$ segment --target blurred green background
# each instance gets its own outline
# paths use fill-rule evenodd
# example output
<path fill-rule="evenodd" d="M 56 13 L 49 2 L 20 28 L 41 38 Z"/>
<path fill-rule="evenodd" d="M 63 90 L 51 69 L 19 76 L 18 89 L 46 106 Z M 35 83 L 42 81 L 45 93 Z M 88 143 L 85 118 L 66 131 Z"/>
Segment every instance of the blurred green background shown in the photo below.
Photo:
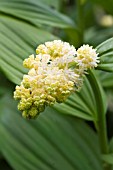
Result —
<path fill-rule="evenodd" d="M 48 108 L 45 112 L 41 114 L 37 120 L 25 120 L 21 117 L 21 113 L 17 111 L 17 102 L 14 101 L 13 97 L 13 93 L 16 84 L 20 84 L 23 74 L 27 73 L 27 70 L 23 68 L 22 61 L 35 51 L 37 45 L 46 41 L 57 39 L 61 39 L 72 44 L 77 48 L 84 44 L 89 44 L 95 47 L 109 38 L 113 37 L 113 0 L 41 0 L 0 0 L 0 169 L 3 170 L 73 170 L 100 170 L 102 169 L 98 144 L 95 130 L 91 122 L 92 118 L 91 113 L 95 113 L 94 98 L 94 93 L 90 96 L 89 83 L 85 80 L 86 85 L 83 89 L 80 94 L 74 94 L 66 103 L 59 106 L 57 105 L 53 108 Z M 113 73 L 107 73 L 100 71 L 97 74 L 102 86 L 106 92 L 108 105 L 107 116 L 108 134 L 110 140 L 113 134 Z M 88 97 L 89 104 L 85 101 L 85 97 Z M 80 120 L 78 115 L 87 121 Z M 111 152 L 113 149 L 112 145 L 113 140 L 111 140 Z M 83 131 L 86 132 L 84 135 Z"/>

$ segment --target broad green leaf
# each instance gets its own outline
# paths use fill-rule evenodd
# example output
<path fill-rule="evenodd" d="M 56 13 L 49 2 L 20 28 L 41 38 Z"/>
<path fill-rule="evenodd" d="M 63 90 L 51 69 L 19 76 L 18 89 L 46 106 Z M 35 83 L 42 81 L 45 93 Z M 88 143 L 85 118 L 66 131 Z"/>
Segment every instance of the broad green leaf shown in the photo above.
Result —
<path fill-rule="evenodd" d="M 59 10 L 61 4 L 63 0 L 54 0 L 56 1 L 52 0 L 39 0 L 43 3 L 45 3 L 50 6 L 50 7 L 54 9 L 54 8 L 58 10 Z"/>
<path fill-rule="evenodd" d="M 90 44 L 94 46 L 95 47 L 99 44 L 112 37 L 113 35 L 113 27 L 103 28 L 100 29 L 95 26 L 93 27 L 91 27 L 86 30 L 85 29 L 84 36 L 84 40 L 85 44 Z"/>
<path fill-rule="evenodd" d="M 2 107 L 4 102 L 5 103 L 1 110 L 2 114 L 0 124 L 0 135 L 1 137 L 0 144 L 2 147 L 2 151 L 7 160 L 15 170 L 38 170 L 36 169 L 45 170 L 59 170 L 63 169 L 68 170 L 85 170 L 83 169 L 92 170 L 102 170 L 101 159 L 98 145 L 98 141 L 94 132 L 82 121 L 74 117 L 63 115 L 58 114 L 56 111 L 51 108 L 49 108 L 43 113 L 35 120 L 31 121 L 23 119 L 15 109 L 15 103 L 13 107 L 13 102 L 10 97 L 7 96 L 1 101 Z M 11 106 L 10 101 L 12 104 Z"/>
<path fill-rule="evenodd" d="M 52 8 L 59 9 L 60 5 L 60 2 L 63 0 L 54 0 L 56 1 L 52 0 L 40 0 L 41 2 L 48 5 Z"/>
<path fill-rule="evenodd" d="M 100 56 L 102 56 L 103 52 L 104 54 L 109 51 L 113 51 L 113 38 L 111 38 L 107 40 L 102 43 L 96 47 L 97 51 L 98 52 Z M 102 58 L 103 57 L 101 57 L 101 58 Z"/>
<path fill-rule="evenodd" d="M 97 51 L 98 54 L 99 52 L 100 62 L 98 65 L 98 68 L 96 69 L 102 69 L 100 70 L 106 71 L 113 72 L 113 38 L 111 38 L 107 40 L 102 43 L 98 46 L 96 47 Z"/>
<path fill-rule="evenodd" d="M 100 73 L 99 71 L 99 75 L 101 82 L 102 86 L 106 88 L 110 88 L 113 87 L 113 73 L 110 73 L 101 71 Z"/>
<path fill-rule="evenodd" d="M 92 79 L 90 75 L 91 74 L 87 75 L 88 79 L 86 77 L 85 79 L 82 87 L 80 91 L 75 93 L 68 98 L 65 103 L 59 104 L 54 105 L 53 107 L 58 111 L 65 114 L 70 114 L 87 120 L 91 120 L 96 121 L 98 119 L 97 116 L 100 112 L 99 107 L 100 109 L 100 103 L 101 101 L 101 106 L 103 109 L 104 115 L 106 111 L 106 102 L 105 95 L 102 88 L 96 75 L 94 77 L 96 78 Z M 97 92 L 98 90 L 99 95 L 101 98 L 98 97 Z"/>
<path fill-rule="evenodd" d="M 0 98 L 5 94 L 8 89 L 9 88 L 12 89 L 14 85 L 6 79 L 6 78 L 2 72 L 0 72 Z M 8 87 L 8 88 L 7 88 L 7 87 Z"/>
<path fill-rule="evenodd" d="M 46 3 L 41 2 L 41 0 L 34 0 L 30 1 L 26 0 L 0 0 L 0 13 L 2 13 L 4 15 L 10 15 L 11 17 L 15 17 L 21 19 L 25 21 L 27 21 L 38 26 L 43 25 L 48 25 L 62 28 L 66 28 L 75 27 L 75 25 L 73 21 L 68 17 L 60 13 L 55 10 L 50 8 Z"/>
<path fill-rule="evenodd" d="M 97 49 L 98 54 L 99 52 L 100 62 L 97 68 L 97 69 L 104 70 L 102 71 L 100 71 L 99 76 L 100 74 L 100 79 L 102 83 L 103 87 L 112 87 L 113 85 L 113 81 L 112 76 L 113 78 L 113 72 L 112 74 L 113 70 L 113 38 L 111 38 L 107 40 L 102 43 L 98 46 L 96 47 Z M 104 71 L 108 71 L 106 72 L 102 72 Z M 111 73 L 106 73 L 109 72 Z"/>
<path fill-rule="evenodd" d="M 99 69 L 109 72 L 113 72 L 113 63 L 107 63 L 105 64 L 99 64 L 98 69 Z"/>
<path fill-rule="evenodd" d="M 34 53 L 35 49 L 36 49 L 37 45 L 43 42 L 51 40 L 56 39 L 56 37 L 49 33 L 40 29 L 35 28 L 35 27 L 21 21 L 15 20 L 16 19 L 11 19 L 7 17 L 0 17 L 0 69 L 2 69 L 8 78 L 13 82 L 17 84 L 20 84 L 23 74 L 27 73 L 27 69 L 24 69 L 23 64 L 23 60 L 33 53 Z"/>

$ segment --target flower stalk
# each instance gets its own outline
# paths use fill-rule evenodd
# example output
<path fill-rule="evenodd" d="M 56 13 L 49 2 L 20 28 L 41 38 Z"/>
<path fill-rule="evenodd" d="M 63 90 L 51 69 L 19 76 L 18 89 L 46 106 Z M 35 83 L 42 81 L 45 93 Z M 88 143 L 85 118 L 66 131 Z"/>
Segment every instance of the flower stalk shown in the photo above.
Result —
<path fill-rule="evenodd" d="M 104 102 L 105 100 L 104 96 L 105 98 L 102 88 L 100 86 L 99 82 L 97 81 L 95 75 L 94 77 L 93 71 L 90 70 L 89 73 L 88 78 L 91 84 L 93 89 L 95 92 L 95 96 L 97 108 L 97 121 L 95 122 L 98 135 L 99 140 L 100 150 L 102 155 L 104 154 L 108 154 L 109 152 L 108 144 L 107 129 L 106 120 L 106 116 L 105 111 L 106 113 L 106 107 Z M 111 166 L 108 164 L 104 162 L 103 165 L 104 170 L 111 170 Z"/>
<path fill-rule="evenodd" d="M 100 114 L 98 118 L 100 120 L 97 121 L 98 129 L 98 133 L 100 148 L 102 156 L 104 154 L 108 154 L 109 152 L 108 145 L 107 130 L 106 123 L 106 119 L 105 115 L 101 114 Z M 109 164 L 105 163 L 103 163 L 104 169 L 105 170 L 111 170 L 111 166 Z"/>

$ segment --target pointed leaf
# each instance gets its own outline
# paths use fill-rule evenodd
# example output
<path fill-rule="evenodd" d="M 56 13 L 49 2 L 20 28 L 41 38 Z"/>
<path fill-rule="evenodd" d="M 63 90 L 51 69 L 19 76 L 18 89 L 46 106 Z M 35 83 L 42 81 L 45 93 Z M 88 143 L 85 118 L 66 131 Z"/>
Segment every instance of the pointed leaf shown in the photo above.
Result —
<path fill-rule="evenodd" d="M 100 60 L 100 64 L 99 62 L 97 69 L 99 69 L 105 71 L 113 72 L 113 38 L 111 38 L 107 40 L 102 43 L 98 46 L 96 47 L 97 51 L 97 53 L 99 53 Z"/>
<path fill-rule="evenodd" d="M 101 71 L 100 73 L 99 71 L 99 77 L 101 81 L 102 86 L 106 88 L 110 88 L 113 87 L 113 74 L 111 71 L 110 73 Z"/>
<path fill-rule="evenodd" d="M 41 2 L 41 0 L 34 0 L 30 1 L 26 0 L 1 0 L 0 3 L 0 12 L 5 15 L 10 15 L 12 18 L 13 16 L 15 17 L 32 23 L 38 26 L 42 25 L 43 24 L 64 28 L 76 27 L 73 21 L 68 17 L 60 13 L 53 9 L 52 9 L 44 3 Z"/>
<path fill-rule="evenodd" d="M 55 0 L 57 1 L 51 0 L 40 0 L 41 2 L 47 4 L 49 6 L 53 9 L 59 9 L 60 7 L 60 5 L 63 0 Z"/>
<path fill-rule="evenodd" d="M 90 170 L 101 170 L 102 168 L 100 157 L 100 153 L 99 151 L 97 139 L 93 131 L 82 121 L 73 117 L 58 114 L 57 112 L 49 108 L 36 119 L 38 120 L 30 121 L 22 119 L 15 109 L 15 104 L 13 108 L 10 104 L 14 102 L 10 98 L 6 96 L 1 103 L 1 104 L 5 103 L 4 108 L 1 109 L 2 113 L 0 124 L 0 134 L 1 138 L 0 143 L 2 146 L 2 151 L 4 155 L 8 161 L 15 170 L 38 170 L 36 169 L 45 170 L 59 170 L 63 169 L 68 170 L 81 170 L 85 169 Z"/>
<path fill-rule="evenodd" d="M 1 17 L 0 20 L 0 69 L 2 69 L 8 78 L 13 82 L 17 84 L 20 84 L 21 81 L 23 76 L 27 71 L 28 70 L 23 67 L 23 59 L 26 58 L 34 52 L 37 45 L 48 40 L 52 40 L 57 38 L 56 37 L 49 33 L 40 29 L 35 28 L 35 27 L 18 20 L 7 18 L 9 17 Z"/>
<path fill-rule="evenodd" d="M 97 68 L 97 69 L 105 71 L 108 71 L 106 72 L 99 72 L 101 82 L 104 88 L 105 87 L 112 87 L 113 85 L 113 81 L 112 76 L 113 78 L 113 72 L 112 74 L 113 70 L 113 38 L 111 38 L 107 40 L 102 43 L 98 46 L 96 47 L 97 49 L 98 54 L 99 52 L 100 62 Z M 111 72 L 112 73 L 107 73 L 107 72 Z"/>

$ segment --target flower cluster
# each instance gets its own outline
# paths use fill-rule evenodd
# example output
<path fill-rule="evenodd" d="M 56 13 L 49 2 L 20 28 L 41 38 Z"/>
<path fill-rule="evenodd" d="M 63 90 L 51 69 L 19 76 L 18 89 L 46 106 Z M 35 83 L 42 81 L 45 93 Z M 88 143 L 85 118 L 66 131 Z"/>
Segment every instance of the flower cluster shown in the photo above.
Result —
<path fill-rule="evenodd" d="M 93 49 L 92 46 L 86 45 L 81 46 L 79 49 L 78 47 L 76 61 L 78 64 L 80 69 L 85 70 L 90 69 L 96 67 L 97 67 L 97 63 L 99 63 L 98 56 L 98 54 L 96 54 L 96 49 Z"/>
<path fill-rule="evenodd" d="M 34 118 L 41 112 L 43 112 L 46 106 L 50 106 L 55 104 L 56 102 L 60 103 L 65 101 L 72 92 L 79 89 L 82 85 L 83 80 L 83 76 L 87 69 L 96 67 L 98 62 L 98 58 L 96 52 L 96 50 L 92 49 L 93 48 L 88 45 L 84 45 L 77 50 L 67 42 L 63 42 L 60 40 L 55 40 L 38 46 L 36 50 L 36 56 L 32 55 L 28 57 L 30 58 L 25 59 L 23 63 L 24 67 L 29 69 L 29 70 L 28 74 L 23 76 L 23 79 L 20 86 L 16 86 L 16 89 L 14 93 L 14 98 L 20 101 L 18 105 L 18 109 L 23 112 L 22 113 L 23 117 L 28 118 Z"/>
<path fill-rule="evenodd" d="M 44 44 L 39 45 L 36 50 L 36 53 L 39 54 L 49 54 L 51 59 L 59 58 L 63 57 L 67 57 L 76 55 L 76 49 L 74 48 L 75 47 L 66 42 L 64 42 L 60 40 L 56 40 L 49 42 L 45 42 L 45 46 Z"/>

